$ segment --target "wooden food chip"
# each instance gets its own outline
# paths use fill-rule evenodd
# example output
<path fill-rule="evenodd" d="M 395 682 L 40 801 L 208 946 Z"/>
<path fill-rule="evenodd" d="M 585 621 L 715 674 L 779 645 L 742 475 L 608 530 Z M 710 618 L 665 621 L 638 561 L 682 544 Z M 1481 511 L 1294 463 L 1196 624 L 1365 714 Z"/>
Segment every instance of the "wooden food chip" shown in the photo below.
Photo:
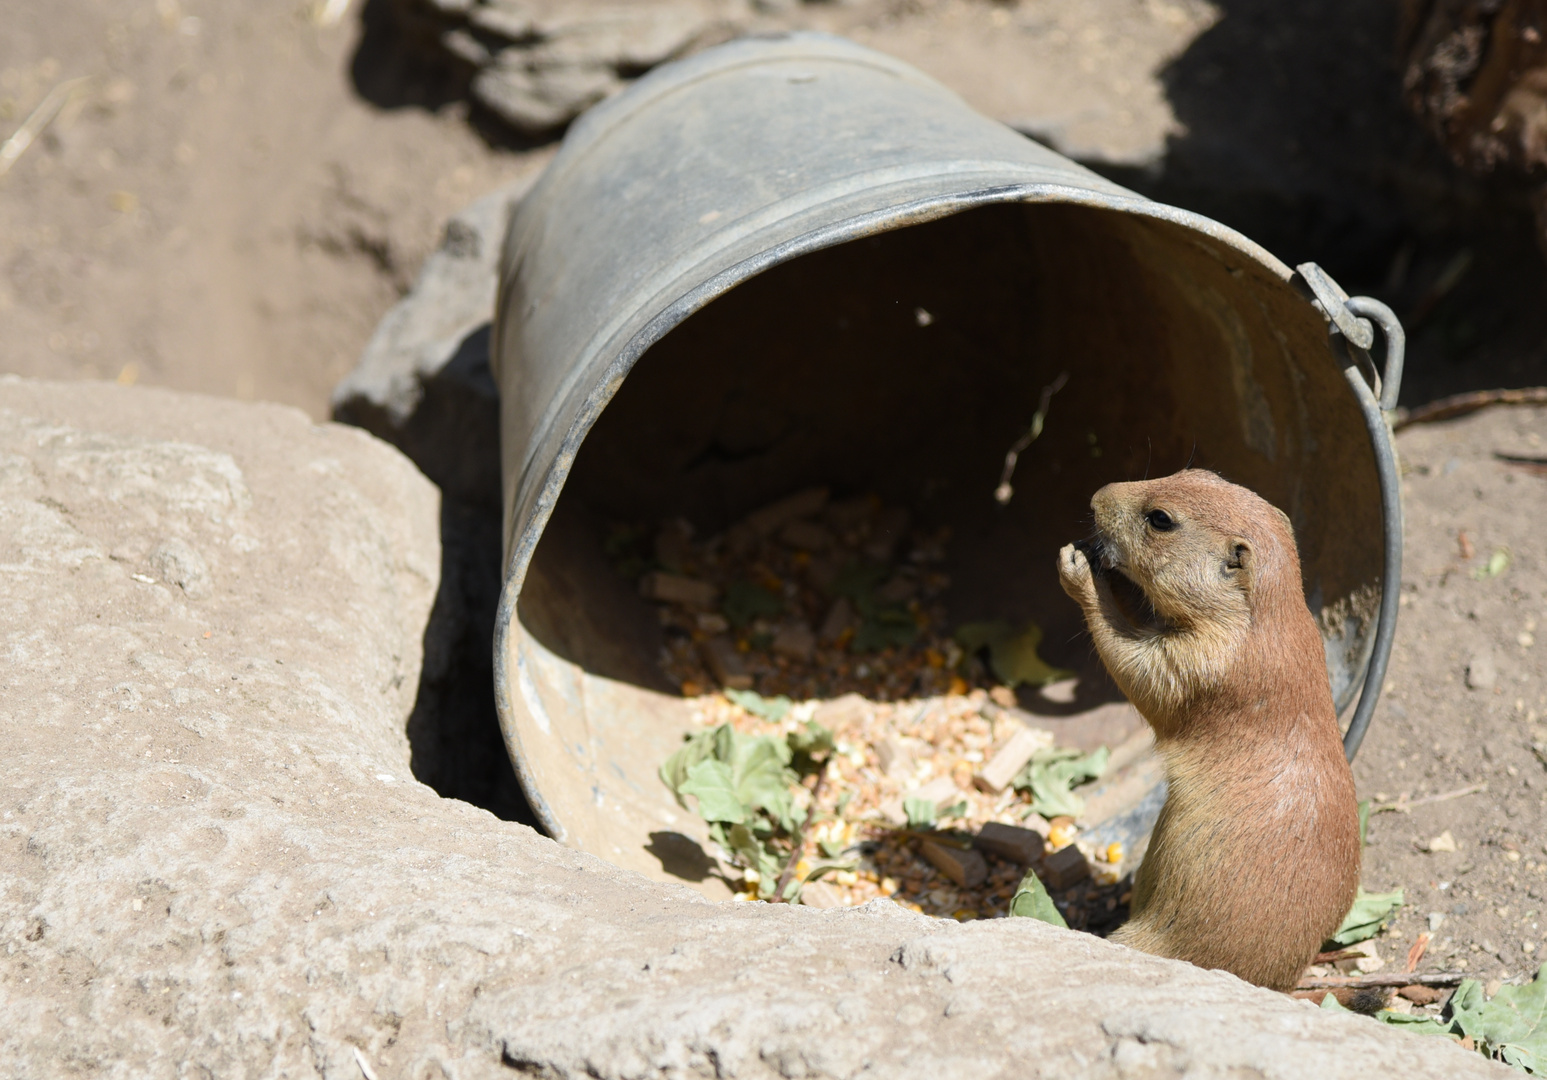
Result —
<path fill-rule="evenodd" d="M 654 571 L 644 575 L 640 582 L 640 594 L 647 599 L 681 604 L 699 608 L 712 608 L 718 595 L 718 588 L 710 583 L 679 575 L 658 571 Z"/>
<path fill-rule="evenodd" d="M 932 840 L 926 839 L 920 843 L 920 853 L 959 887 L 972 888 L 982 884 L 987 876 L 988 870 L 986 862 L 981 854 L 973 848 L 959 848 Z"/>
<path fill-rule="evenodd" d="M 997 857 L 1027 865 L 1040 861 L 1045 850 L 1043 837 L 1033 830 L 996 822 L 988 822 L 983 825 L 975 840 L 977 847 Z"/>
<path fill-rule="evenodd" d="M 1048 733 L 1020 726 L 1010 738 L 974 778 L 973 783 L 980 790 L 993 794 L 1003 792 L 1036 752 L 1052 745 L 1052 738 Z"/>
<path fill-rule="evenodd" d="M 1068 888 L 1091 877 L 1091 870 L 1082 852 L 1073 843 L 1047 856 L 1044 862 L 1045 878 L 1048 888 L 1055 891 Z"/>

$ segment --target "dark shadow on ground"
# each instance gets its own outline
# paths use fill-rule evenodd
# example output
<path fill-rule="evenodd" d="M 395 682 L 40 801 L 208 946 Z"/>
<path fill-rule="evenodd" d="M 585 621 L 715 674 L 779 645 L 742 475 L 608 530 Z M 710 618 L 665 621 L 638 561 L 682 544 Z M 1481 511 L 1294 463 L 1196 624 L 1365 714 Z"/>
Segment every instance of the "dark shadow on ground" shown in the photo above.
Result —
<path fill-rule="evenodd" d="M 1454 168 L 1401 101 L 1401 72 L 1396 50 L 1400 6 L 1387 0 L 1218 0 L 1221 17 L 1162 72 L 1166 93 L 1186 133 L 1172 139 L 1160 168 L 1149 170 L 1091 167 L 1153 198 L 1206 214 L 1246 234 L 1289 264 L 1317 261 L 1351 292 L 1385 299 L 1407 323 L 1411 341 L 1402 401 L 1409 406 L 1463 390 L 1547 383 L 1547 263 L 1533 244 L 1530 212 L 1522 191 L 1506 182 L 1479 182 Z"/>
<path fill-rule="evenodd" d="M 413 775 L 445 797 L 470 801 L 501 818 L 539 826 L 520 786 L 504 745 L 495 707 L 492 645 L 496 611 L 502 583 L 501 509 L 497 390 L 488 369 L 488 325 L 469 332 L 451 361 L 422 385 L 422 395 L 409 418 L 396 420 L 384 410 L 361 406 L 358 400 L 335 409 L 334 420 L 359 426 L 398 447 L 440 488 L 442 563 L 439 589 L 424 637 L 424 660 L 416 703 L 407 725 Z"/>
<path fill-rule="evenodd" d="M 454 58 L 440 43 L 444 25 L 420 12 L 406 0 L 367 0 L 360 14 L 362 33 L 350 66 L 350 79 L 358 96 L 382 109 L 418 108 L 437 113 L 451 108 L 460 112 L 471 128 L 491 147 L 520 153 L 543 144 L 522 136 L 468 96 L 475 68 Z"/>

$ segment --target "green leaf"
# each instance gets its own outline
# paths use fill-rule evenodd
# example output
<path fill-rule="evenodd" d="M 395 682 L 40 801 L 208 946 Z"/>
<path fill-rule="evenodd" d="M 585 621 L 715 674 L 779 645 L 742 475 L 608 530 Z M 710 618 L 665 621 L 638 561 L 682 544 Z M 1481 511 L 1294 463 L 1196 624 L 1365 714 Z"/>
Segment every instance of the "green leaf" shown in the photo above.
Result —
<path fill-rule="evenodd" d="M 845 566 L 835 578 L 832 590 L 835 595 L 848 597 L 863 611 L 866 605 L 872 603 L 874 591 L 890 573 L 889 568 L 884 564 L 869 562 L 854 562 Z"/>
<path fill-rule="evenodd" d="M 803 754 L 809 757 L 819 754 L 831 752 L 835 745 L 833 733 L 823 726 L 813 721 L 806 721 L 802 728 L 798 728 L 787 736 L 787 741 L 794 754 Z"/>
<path fill-rule="evenodd" d="M 769 736 L 749 736 L 738 733 L 726 723 L 710 731 L 696 734 L 660 768 L 661 779 L 677 794 L 680 803 L 687 794 L 699 798 L 698 812 L 706 821 L 749 822 L 754 812 L 762 810 L 780 827 L 791 831 L 805 816 L 795 808 L 792 787 L 798 779 L 788 767 L 793 755 L 785 740 Z"/>
<path fill-rule="evenodd" d="M 1021 881 L 1011 900 L 1009 914 L 1013 917 L 1028 917 L 1067 929 L 1067 922 L 1058 910 L 1043 884 L 1034 872 L 1028 871 Z"/>
<path fill-rule="evenodd" d="M 681 786 L 688 779 L 688 770 L 700 761 L 715 755 L 717 730 L 698 732 L 686 738 L 684 745 L 663 763 L 658 774 L 663 782 L 677 797 L 678 802 L 686 808 L 686 803 L 682 797 Z"/>
<path fill-rule="evenodd" d="M 706 759 L 695 764 L 688 771 L 688 779 L 678 787 L 679 794 L 696 796 L 698 800 L 698 813 L 707 821 L 738 823 L 746 821 L 747 810 L 737 792 L 731 769 L 723 762 L 713 759 Z"/>
<path fill-rule="evenodd" d="M 807 883 L 818 880 L 830 873 L 855 870 L 858 864 L 852 860 L 843 862 L 832 862 L 820 864 L 807 873 L 804 879 Z"/>
<path fill-rule="evenodd" d="M 771 591 L 750 581 L 741 580 L 732 583 L 727 587 L 722 606 L 722 612 L 731 625 L 738 628 L 743 627 L 760 617 L 773 618 L 784 611 L 783 599 Z"/>
<path fill-rule="evenodd" d="M 1431 1016 L 1399 1013 L 1388 1010 L 1383 1010 L 1375 1014 L 1375 1020 L 1421 1035 L 1438 1035 L 1454 1037 L 1453 1022 L 1441 1020 Z"/>
<path fill-rule="evenodd" d="M 934 800 L 926 798 L 909 797 L 904 799 L 903 808 L 908 828 L 918 830 L 932 829 L 937 819 L 937 806 Z"/>
<path fill-rule="evenodd" d="M 970 808 L 966 799 L 962 799 L 938 811 L 938 819 L 951 818 L 961 818 L 968 815 Z"/>
<path fill-rule="evenodd" d="M 1387 893 L 1367 893 L 1362 886 L 1358 890 L 1353 905 L 1335 934 L 1330 938 L 1330 943 L 1342 946 L 1353 944 L 1376 936 L 1392 919 L 1405 900 L 1402 889 Z"/>
<path fill-rule="evenodd" d="M 1367 799 L 1359 802 L 1357 806 L 1360 846 L 1363 847 L 1368 846 L 1367 836 L 1368 826 L 1371 810 L 1371 801 Z"/>
<path fill-rule="evenodd" d="M 782 695 L 772 698 L 765 698 L 753 690 L 726 689 L 723 696 L 749 713 L 774 722 L 782 720 L 792 707 L 792 701 L 787 697 Z"/>
<path fill-rule="evenodd" d="M 989 664 L 997 678 L 1011 688 L 1023 684 L 1041 686 L 1071 676 L 1073 672 L 1053 667 L 1041 659 L 1037 651 L 1042 641 L 1043 632 L 1036 622 L 1029 622 L 1018 632 L 1009 622 L 993 622 L 964 624 L 956 630 L 955 638 L 966 654 L 971 655 L 985 648 L 989 650 Z"/>
<path fill-rule="evenodd" d="M 1543 964 L 1532 982 L 1523 986 L 1504 985 L 1490 1000 L 1485 1000 L 1480 982 L 1465 980 L 1451 998 L 1450 1009 L 1455 1026 L 1465 1035 L 1472 1037 L 1476 1046 L 1488 1054 L 1532 1075 L 1547 1075 L 1547 964 Z"/>
<path fill-rule="evenodd" d="M 1325 1011 L 1336 1012 L 1351 1013 L 1351 1011 L 1339 1001 L 1333 993 L 1330 992 L 1324 995 L 1320 1004 L 1320 1008 Z"/>
<path fill-rule="evenodd" d="M 1031 810 L 1048 818 L 1064 815 L 1078 817 L 1085 809 L 1084 799 L 1073 792 L 1075 786 L 1100 777 L 1105 770 L 1109 755 L 1107 748 L 1101 747 L 1086 756 L 1076 750 L 1055 748 L 1038 751 L 1012 782 L 1016 790 L 1030 790 L 1032 797 Z"/>
<path fill-rule="evenodd" d="M 818 848 L 823 856 L 830 859 L 837 858 L 845 849 L 844 845 L 840 842 L 823 840 L 818 842 Z"/>
<path fill-rule="evenodd" d="M 1473 577 L 1478 580 L 1483 580 L 1496 577 L 1503 573 L 1511 563 L 1511 553 L 1506 549 L 1501 548 L 1494 551 L 1486 564 L 1477 568 L 1473 572 Z"/>
<path fill-rule="evenodd" d="M 783 865 L 778 853 L 757 837 L 753 830 L 744 825 L 736 825 L 730 831 L 727 845 L 740 865 L 757 873 L 758 877 L 757 887 L 760 898 L 767 899 L 773 895 Z"/>
<path fill-rule="evenodd" d="M 889 647 L 904 648 L 917 638 L 918 626 L 912 615 L 904 608 L 885 608 L 876 610 L 863 620 L 851 643 L 851 650 L 857 653 L 868 653 L 879 652 Z"/>

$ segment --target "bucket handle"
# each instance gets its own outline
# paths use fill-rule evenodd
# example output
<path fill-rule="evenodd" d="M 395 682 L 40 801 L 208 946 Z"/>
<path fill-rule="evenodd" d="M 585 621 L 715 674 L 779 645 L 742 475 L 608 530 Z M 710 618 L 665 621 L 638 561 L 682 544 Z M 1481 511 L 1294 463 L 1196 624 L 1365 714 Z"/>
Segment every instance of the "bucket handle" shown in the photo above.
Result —
<path fill-rule="evenodd" d="M 1400 603 L 1403 527 L 1399 475 L 1388 415 L 1397 405 L 1405 352 L 1405 332 L 1391 308 L 1370 297 L 1349 297 L 1316 263 L 1306 263 L 1295 268 L 1314 297 L 1314 303 L 1331 322 L 1333 335 L 1346 341 L 1344 373 L 1363 417 L 1377 464 L 1382 514 L 1383 562 L 1380 603 L 1374 642 L 1356 709 L 1343 740 L 1346 758 L 1351 762 L 1359 748 L 1380 695 L 1389 663 Z M 1380 329 L 1385 345 L 1384 363 L 1378 368 L 1367 350 L 1374 344 L 1376 325 Z"/>

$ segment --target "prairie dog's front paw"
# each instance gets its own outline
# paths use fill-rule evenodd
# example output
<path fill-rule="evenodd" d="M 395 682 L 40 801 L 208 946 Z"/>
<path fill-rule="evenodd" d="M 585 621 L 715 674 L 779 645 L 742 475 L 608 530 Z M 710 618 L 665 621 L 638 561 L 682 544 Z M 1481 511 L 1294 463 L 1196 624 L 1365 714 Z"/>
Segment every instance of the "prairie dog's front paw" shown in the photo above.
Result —
<path fill-rule="evenodd" d="M 1094 585 L 1091 568 L 1085 553 L 1075 544 L 1071 543 L 1061 548 L 1058 558 L 1058 570 L 1061 583 L 1067 594 L 1078 602 L 1084 603 L 1094 599 Z"/>

